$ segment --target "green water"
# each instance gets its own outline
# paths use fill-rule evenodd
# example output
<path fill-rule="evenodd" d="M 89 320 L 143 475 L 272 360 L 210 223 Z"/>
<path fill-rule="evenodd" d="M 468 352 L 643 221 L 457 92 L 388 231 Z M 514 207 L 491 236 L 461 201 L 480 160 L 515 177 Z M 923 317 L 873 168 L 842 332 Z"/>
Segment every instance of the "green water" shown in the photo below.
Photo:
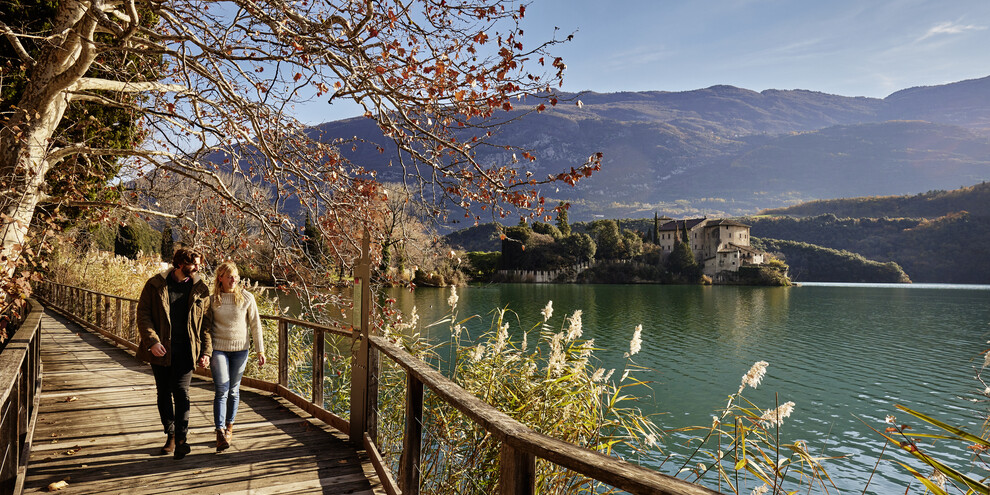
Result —
<path fill-rule="evenodd" d="M 975 403 L 984 387 L 973 378 L 987 346 L 990 317 L 990 286 L 890 286 L 808 285 L 788 288 L 633 285 L 506 285 L 459 288 L 458 314 L 462 317 L 475 313 L 483 317 L 467 325 L 473 336 L 488 330 L 493 308 L 506 307 L 518 313 L 521 323 L 512 329 L 529 328 L 541 320 L 540 309 L 553 300 L 552 327 L 561 328 L 565 316 L 580 308 L 583 312 L 584 338 L 594 338 L 605 368 L 621 367 L 635 326 L 643 324 L 642 351 L 633 358 L 636 363 L 652 370 L 639 377 L 653 382 L 653 392 L 642 405 L 646 411 L 664 413 L 658 420 L 666 428 L 711 424 L 711 417 L 738 388 L 742 376 L 756 360 L 771 363 L 761 386 L 744 394 L 758 404 L 771 408 L 775 402 L 795 401 L 796 409 L 780 431 L 785 438 L 805 440 L 815 451 L 849 458 L 828 463 L 828 471 L 842 493 L 861 493 L 884 443 L 860 419 L 881 430 L 886 414 L 898 416 L 898 422 L 919 423 L 893 407 L 903 404 L 979 433 L 985 403 Z M 415 304 L 423 322 L 436 321 L 447 312 L 448 289 L 419 289 L 414 292 L 395 292 L 400 307 L 409 312 Z M 868 493 L 903 493 L 909 477 L 898 465 L 884 460 L 870 483 Z M 970 472 L 970 454 L 960 447 L 940 444 L 934 447 L 950 464 Z M 431 338 L 445 339 L 447 328 L 443 325 L 431 329 Z"/>

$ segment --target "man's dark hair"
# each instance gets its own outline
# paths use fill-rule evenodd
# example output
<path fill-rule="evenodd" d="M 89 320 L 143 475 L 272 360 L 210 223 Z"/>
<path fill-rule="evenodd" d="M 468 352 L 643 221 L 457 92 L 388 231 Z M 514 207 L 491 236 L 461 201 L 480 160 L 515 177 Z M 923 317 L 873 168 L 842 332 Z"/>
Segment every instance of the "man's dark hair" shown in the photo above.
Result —
<path fill-rule="evenodd" d="M 173 267 L 177 268 L 181 265 L 186 264 L 191 264 L 195 262 L 196 258 L 200 258 L 202 261 L 202 255 L 197 251 L 186 247 L 182 247 L 175 251 L 172 262 Z"/>

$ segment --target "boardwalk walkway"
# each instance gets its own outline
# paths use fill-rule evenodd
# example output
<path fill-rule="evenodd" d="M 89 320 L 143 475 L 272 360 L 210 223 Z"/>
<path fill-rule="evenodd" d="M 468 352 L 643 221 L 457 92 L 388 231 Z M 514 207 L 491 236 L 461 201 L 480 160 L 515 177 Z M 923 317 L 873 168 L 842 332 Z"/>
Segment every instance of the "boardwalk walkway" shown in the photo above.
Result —
<path fill-rule="evenodd" d="M 24 493 L 44 492 L 50 483 L 66 481 L 69 485 L 57 493 L 73 494 L 90 493 L 237 493 L 250 494 L 281 493 L 376 494 L 385 493 L 365 455 L 346 442 L 347 437 L 281 399 L 243 389 L 232 448 L 223 454 L 215 454 L 212 420 L 212 382 L 197 378 L 193 380 L 190 443 L 193 451 L 182 460 L 156 455 L 164 439 L 155 404 L 154 382 L 149 366 L 100 338 L 48 310 L 43 319 L 42 357 L 44 376 L 41 404 Z"/>

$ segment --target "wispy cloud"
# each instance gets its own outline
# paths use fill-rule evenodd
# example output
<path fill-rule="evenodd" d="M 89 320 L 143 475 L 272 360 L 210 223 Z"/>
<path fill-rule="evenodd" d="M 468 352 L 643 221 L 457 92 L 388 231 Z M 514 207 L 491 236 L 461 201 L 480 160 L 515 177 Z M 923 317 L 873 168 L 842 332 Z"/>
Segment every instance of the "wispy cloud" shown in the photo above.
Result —
<path fill-rule="evenodd" d="M 986 30 L 987 26 L 983 26 L 968 24 L 964 24 L 957 22 L 946 21 L 935 25 L 926 32 L 918 41 L 923 41 L 930 38 L 941 35 L 957 35 L 972 31 L 977 31 Z"/>

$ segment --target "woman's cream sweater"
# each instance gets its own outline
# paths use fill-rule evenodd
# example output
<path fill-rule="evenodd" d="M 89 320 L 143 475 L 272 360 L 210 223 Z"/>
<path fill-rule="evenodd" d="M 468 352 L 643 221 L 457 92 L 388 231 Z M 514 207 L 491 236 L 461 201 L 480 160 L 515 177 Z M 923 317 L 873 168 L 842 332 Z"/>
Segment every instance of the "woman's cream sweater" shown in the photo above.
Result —
<path fill-rule="evenodd" d="M 210 310 L 212 314 L 212 325 L 211 331 L 213 349 L 221 351 L 241 351 L 249 349 L 249 329 L 257 353 L 264 353 L 264 344 L 261 332 L 261 323 L 255 300 L 252 294 L 246 291 L 242 291 L 244 299 L 240 305 L 236 304 L 233 292 L 220 294 L 220 306 L 211 305 Z"/>

